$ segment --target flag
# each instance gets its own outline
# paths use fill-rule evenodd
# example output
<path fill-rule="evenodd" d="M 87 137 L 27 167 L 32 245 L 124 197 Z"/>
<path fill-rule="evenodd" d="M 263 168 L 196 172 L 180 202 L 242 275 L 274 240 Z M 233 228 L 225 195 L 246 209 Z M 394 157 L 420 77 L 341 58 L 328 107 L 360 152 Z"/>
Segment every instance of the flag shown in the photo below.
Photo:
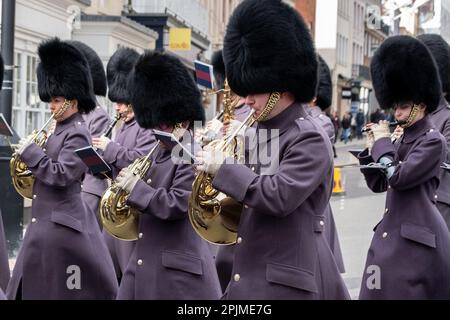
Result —
<path fill-rule="evenodd" d="M 175 51 L 187 51 L 191 50 L 191 29 L 189 28 L 170 28 L 169 33 L 169 48 Z"/>
<path fill-rule="evenodd" d="M 194 63 L 197 84 L 202 87 L 208 89 L 212 89 L 213 87 L 213 66 L 196 60 Z"/>

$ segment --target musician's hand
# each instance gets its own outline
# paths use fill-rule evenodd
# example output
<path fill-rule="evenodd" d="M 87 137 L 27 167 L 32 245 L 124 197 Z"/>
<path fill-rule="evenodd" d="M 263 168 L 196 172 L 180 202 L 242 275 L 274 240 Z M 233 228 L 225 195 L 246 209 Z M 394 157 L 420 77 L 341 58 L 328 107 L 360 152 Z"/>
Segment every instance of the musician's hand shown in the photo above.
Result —
<path fill-rule="evenodd" d="M 374 142 L 382 138 L 390 138 L 391 134 L 390 133 L 389 126 L 389 122 L 384 120 L 382 120 L 377 124 L 373 124 L 370 128 L 370 129 L 373 134 L 374 138 Z"/>
<path fill-rule="evenodd" d="M 227 125 L 227 129 L 226 134 L 233 134 L 242 124 L 243 123 L 237 120 L 232 120 L 228 126 Z M 247 128 L 244 124 L 237 134 L 238 135 L 243 135 L 245 132 Z"/>
<path fill-rule="evenodd" d="M 392 133 L 391 137 L 391 141 L 394 142 L 394 141 L 399 139 L 403 134 L 404 130 L 401 126 L 397 126 L 393 133 Z"/>
<path fill-rule="evenodd" d="M 208 122 L 207 123 L 206 127 L 207 131 L 210 130 L 216 132 L 216 133 L 222 128 L 223 124 L 223 123 L 215 118 Z"/>
<path fill-rule="evenodd" d="M 370 130 L 366 132 L 367 139 L 366 140 L 366 148 L 368 149 L 368 153 L 370 156 L 371 152 L 374 142 L 374 136 L 371 130 Z"/>
<path fill-rule="evenodd" d="M 33 136 L 29 136 L 25 138 L 21 138 L 17 146 L 17 148 L 15 152 L 19 155 L 22 155 L 25 149 L 33 143 L 34 143 L 33 138 Z"/>
<path fill-rule="evenodd" d="M 220 168 L 223 163 L 225 159 L 225 154 L 221 151 L 214 148 L 207 148 L 206 150 L 200 151 L 196 154 L 196 170 L 201 172 L 205 172 L 210 174 L 214 176 Z"/>
<path fill-rule="evenodd" d="M 94 147 L 103 151 L 105 150 L 107 146 L 111 141 L 110 139 L 103 135 L 101 137 L 97 138 L 92 138 L 93 147 Z"/>
<path fill-rule="evenodd" d="M 138 176 L 134 175 L 132 171 L 131 171 L 127 168 L 123 168 L 118 175 L 115 180 L 117 186 L 122 189 L 130 193 L 131 193 L 134 188 L 136 184 L 140 179 Z"/>

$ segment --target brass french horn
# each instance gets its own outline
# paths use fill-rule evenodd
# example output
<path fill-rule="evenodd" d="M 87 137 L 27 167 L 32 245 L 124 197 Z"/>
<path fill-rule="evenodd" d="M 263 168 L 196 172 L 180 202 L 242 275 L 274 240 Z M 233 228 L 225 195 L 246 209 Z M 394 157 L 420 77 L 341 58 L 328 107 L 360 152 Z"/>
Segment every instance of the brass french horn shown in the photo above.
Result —
<path fill-rule="evenodd" d="M 32 199 L 33 189 L 35 178 L 32 173 L 28 168 L 26 164 L 20 159 L 20 155 L 14 152 L 10 161 L 10 173 L 12 180 L 13 185 L 17 192 L 23 197 L 27 199 Z M 50 124 L 53 119 L 56 119 L 62 115 L 69 108 L 71 104 L 71 100 L 65 100 L 63 105 L 57 113 L 53 113 L 49 119 L 45 123 L 39 131 L 34 130 L 32 134 L 33 138 L 32 138 L 35 143 L 42 148 L 43 148 L 49 136 L 45 130 L 46 127 Z"/>
<path fill-rule="evenodd" d="M 126 241 L 138 240 L 138 228 L 140 212 L 131 206 L 127 205 L 127 201 L 130 194 L 128 192 L 117 186 L 116 182 L 112 182 L 111 186 L 106 190 L 101 199 L 99 209 L 100 218 L 104 228 L 109 234 L 118 239 Z M 140 158 L 134 161 L 128 168 L 132 173 L 142 179 L 143 179 L 150 168 L 152 164 L 150 157 L 157 148 L 160 142 L 158 142 L 145 157 Z"/>

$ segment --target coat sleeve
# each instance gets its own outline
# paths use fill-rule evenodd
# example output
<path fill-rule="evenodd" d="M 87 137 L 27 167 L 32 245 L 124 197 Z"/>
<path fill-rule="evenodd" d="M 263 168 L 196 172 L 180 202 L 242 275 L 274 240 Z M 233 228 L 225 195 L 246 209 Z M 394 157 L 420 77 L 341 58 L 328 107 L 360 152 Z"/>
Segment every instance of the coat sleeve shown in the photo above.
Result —
<path fill-rule="evenodd" d="M 377 169 L 372 169 L 362 168 L 361 171 L 365 178 L 367 185 L 372 191 L 377 193 L 381 193 L 386 191 L 388 187 L 388 181 L 385 174 L 381 170 Z M 368 153 L 368 149 L 366 149 L 359 154 L 358 155 L 358 159 L 361 165 L 367 165 L 374 162 L 373 158 Z"/>
<path fill-rule="evenodd" d="M 389 185 L 393 188 L 399 190 L 406 190 L 417 186 L 439 175 L 440 166 L 445 150 L 445 145 L 442 137 L 439 132 L 435 131 L 426 134 L 425 138 L 415 146 L 413 148 L 405 161 L 396 164 L 394 173 L 389 180 Z M 387 138 L 378 140 L 374 145 L 373 150 L 374 158 L 378 161 L 384 155 L 390 156 L 393 159 L 392 151 L 394 147 L 391 142 L 390 144 L 380 140 L 390 140 Z"/>
<path fill-rule="evenodd" d="M 159 219 L 164 220 L 174 220 L 187 218 L 188 204 L 188 199 L 192 190 L 192 185 L 194 178 L 194 173 L 191 165 L 178 165 L 173 180 L 169 189 L 152 187 L 141 180 L 136 184 L 129 197 L 127 203 L 143 213 L 150 214 Z"/>
<path fill-rule="evenodd" d="M 323 136 L 317 131 L 310 130 L 299 133 L 296 138 L 286 149 L 281 159 L 277 173 L 273 175 L 258 175 L 245 165 L 237 164 L 228 164 L 233 159 L 227 159 L 213 179 L 213 186 L 224 193 L 262 213 L 279 217 L 287 216 L 297 208 L 311 195 L 324 180 L 324 173 L 331 172 L 332 160 L 328 153 L 328 149 L 324 147 L 325 143 Z"/>
<path fill-rule="evenodd" d="M 91 137 L 99 137 L 104 134 L 109 125 L 110 121 L 109 117 L 106 112 L 102 111 L 98 111 L 95 116 L 89 123 L 88 129 L 91 135 Z"/>
<path fill-rule="evenodd" d="M 115 166 L 119 170 L 126 167 L 132 163 L 137 159 L 144 156 L 148 153 L 155 142 L 155 139 L 153 135 L 151 130 L 139 129 L 136 137 L 129 137 L 129 139 L 135 139 L 136 141 L 134 148 L 130 149 L 117 143 L 113 142 L 109 143 L 106 148 L 103 154 L 103 158 L 109 163 Z"/>
<path fill-rule="evenodd" d="M 47 156 L 43 150 L 37 145 L 33 143 L 25 149 L 21 156 L 21 158 L 26 164 L 35 177 L 44 183 L 51 186 L 64 187 L 68 186 L 81 179 L 87 168 L 78 156 L 73 152 L 77 149 L 88 146 L 90 144 L 86 131 L 86 135 L 78 132 L 75 132 L 68 135 L 63 142 L 58 157 L 56 161 Z"/>

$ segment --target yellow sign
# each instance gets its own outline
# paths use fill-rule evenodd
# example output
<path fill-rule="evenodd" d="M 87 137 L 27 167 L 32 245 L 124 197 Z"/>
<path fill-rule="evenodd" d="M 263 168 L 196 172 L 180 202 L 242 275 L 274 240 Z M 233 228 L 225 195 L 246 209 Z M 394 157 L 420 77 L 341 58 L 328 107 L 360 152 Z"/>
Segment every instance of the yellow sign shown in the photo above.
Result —
<path fill-rule="evenodd" d="M 169 33 L 169 45 L 170 49 L 178 51 L 187 51 L 191 50 L 191 29 L 189 28 L 170 28 Z"/>

